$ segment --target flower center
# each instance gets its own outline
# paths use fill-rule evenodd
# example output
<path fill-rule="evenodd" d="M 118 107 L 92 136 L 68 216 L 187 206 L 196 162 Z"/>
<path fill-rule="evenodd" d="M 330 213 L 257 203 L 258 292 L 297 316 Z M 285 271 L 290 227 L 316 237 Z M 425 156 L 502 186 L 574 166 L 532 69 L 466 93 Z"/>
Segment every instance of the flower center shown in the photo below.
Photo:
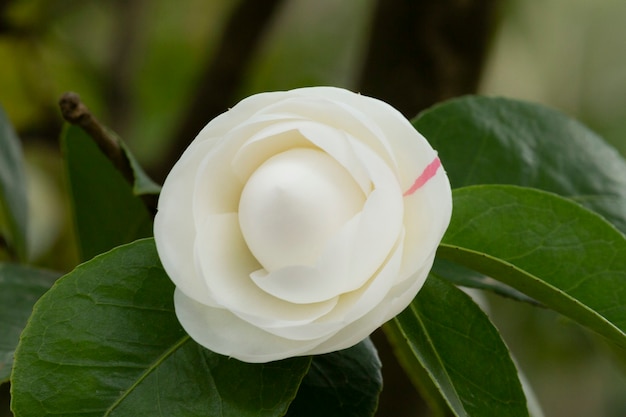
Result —
<path fill-rule="evenodd" d="M 318 150 L 305 148 L 294 148 L 271 157 L 266 161 L 251 175 L 242 192 L 239 205 L 239 221 L 243 236 L 251 252 L 267 271 L 272 271 L 285 266 L 300 265 L 312 265 L 321 254 L 327 241 L 348 220 L 361 210 L 365 201 L 365 196 L 349 173 L 334 159 L 324 152 Z"/>

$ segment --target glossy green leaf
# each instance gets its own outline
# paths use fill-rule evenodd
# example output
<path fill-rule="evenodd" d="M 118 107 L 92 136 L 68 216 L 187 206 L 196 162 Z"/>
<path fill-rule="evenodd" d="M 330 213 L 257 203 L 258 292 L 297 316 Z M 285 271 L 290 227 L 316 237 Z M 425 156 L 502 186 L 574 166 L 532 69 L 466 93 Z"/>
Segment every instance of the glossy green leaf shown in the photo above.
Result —
<path fill-rule="evenodd" d="M 314 356 L 312 360 L 310 370 L 303 380 L 297 395 L 290 407 L 287 416 L 294 417 L 362 417 L 373 416 L 377 408 L 379 395 L 382 388 L 381 364 L 375 347 L 369 338 L 351 348 L 323 355 Z"/>
<path fill-rule="evenodd" d="M 3 109 L 0 106 L 0 232 L 7 242 L 9 246 L 19 260 L 27 260 L 27 233 L 28 213 L 25 172 L 22 155 L 20 142 Z"/>
<path fill-rule="evenodd" d="M 87 260 L 114 247 L 145 237 L 152 236 L 152 217 L 139 197 L 134 194 L 132 188 L 99 149 L 90 137 L 77 126 L 66 126 L 62 138 L 62 143 L 67 169 L 72 201 L 74 210 L 76 232 L 82 261 Z"/>
<path fill-rule="evenodd" d="M 14 352 L 18 344 L 19 337 L 31 314 L 33 306 L 38 299 L 49 289 L 60 274 L 53 272 L 15 264 L 0 264 L 0 383 L 8 381 L 11 371 Z"/>
<path fill-rule="evenodd" d="M 475 97 L 470 96 L 452 100 L 436 106 L 420 114 L 414 121 L 415 127 L 424 135 L 438 152 L 454 188 L 477 184 L 508 184 L 538 188 L 577 200 L 586 207 L 600 214 L 626 233 L 626 162 L 615 150 L 582 124 L 557 111 L 536 104 L 501 98 Z"/>
<path fill-rule="evenodd" d="M 535 305 L 542 305 L 539 302 L 509 286 L 468 268 L 454 263 L 442 258 L 436 258 L 433 266 L 431 270 L 431 274 L 447 280 L 459 286 L 473 288 L 490 291 L 501 296 Z"/>
<path fill-rule="evenodd" d="M 454 191 L 454 211 L 451 223 L 438 251 L 439 256 L 485 274 L 510 286 L 603 335 L 622 347 L 626 347 L 626 238 L 614 227 L 599 216 L 574 202 L 551 193 L 529 188 L 501 185 L 486 185 L 462 188 Z"/>
<path fill-rule="evenodd" d="M 446 401 L 450 409 L 457 417 L 503 417 L 528 416 L 525 397 L 516 370 L 509 353 L 498 332 L 481 309 L 464 293 L 446 281 L 430 276 L 412 303 L 400 314 L 386 325 L 386 332 L 402 336 L 406 342 L 402 345 L 396 341 L 395 347 L 403 350 L 400 356 L 401 362 L 410 375 L 420 377 L 422 367 L 426 370 Z"/>
<path fill-rule="evenodd" d="M 402 331 L 396 320 L 392 320 L 384 324 L 382 328 L 389 342 L 393 349 L 393 353 L 409 378 L 413 385 L 427 404 L 432 417 L 449 417 L 454 415 L 442 393 L 418 358 L 410 343 L 408 343 L 405 335 Z"/>
<path fill-rule="evenodd" d="M 17 349 L 12 377 L 13 411 L 17 417 L 70 415 L 75 416 L 221 416 L 283 416 L 309 367 L 310 358 L 297 358 L 265 364 L 248 364 L 213 353 L 199 346 L 186 335 L 176 319 L 173 306 L 173 285 L 160 265 L 153 239 L 145 239 L 117 248 L 82 265 L 59 280 L 37 303 Z"/>

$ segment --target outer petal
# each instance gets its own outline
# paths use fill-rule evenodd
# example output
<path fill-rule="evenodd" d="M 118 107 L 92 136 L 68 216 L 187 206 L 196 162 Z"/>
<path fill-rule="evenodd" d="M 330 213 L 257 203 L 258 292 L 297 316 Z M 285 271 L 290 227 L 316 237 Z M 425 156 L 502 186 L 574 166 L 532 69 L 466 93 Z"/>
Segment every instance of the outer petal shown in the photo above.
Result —
<path fill-rule="evenodd" d="M 239 150 L 249 138 L 254 136 L 260 131 L 267 128 L 276 122 L 276 118 L 262 115 L 250 119 L 226 133 L 217 141 L 194 141 L 193 145 L 206 142 L 211 144 L 202 159 L 201 163 L 194 168 L 195 173 L 193 195 L 193 214 L 198 226 L 202 225 L 207 214 L 231 212 L 237 211 L 240 193 L 247 178 L 243 178 L 236 173 L 233 167 L 232 162 Z M 206 132 L 207 136 L 211 132 Z"/>
<path fill-rule="evenodd" d="M 435 176 L 414 193 L 404 198 L 404 206 L 405 212 L 404 224 L 406 232 L 405 243 L 405 255 L 403 261 L 401 276 L 406 277 L 422 266 L 432 250 L 440 243 L 450 221 L 452 210 L 452 201 L 450 183 L 442 167 L 439 169 Z"/>
<path fill-rule="evenodd" d="M 275 113 L 290 114 L 303 120 L 308 120 L 342 131 L 357 138 L 373 150 L 388 163 L 389 167 L 397 167 L 392 148 L 389 145 L 385 134 L 371 118 L 360 110 L 363 106 L 354 107 L 346 106 L 339 100 L 335 100 L 332 93 L 324 96 L 323 92 L 333 92 L 341 91 L 340 96 L 348 91 L 329 87 L 312 87 L 288 91 L 289 95 L 262 110 L 261 113 Z M 386 107 L 377 106 L 374 111 L 386 111 Z M 354 93 L 348 93 L 358 99 L 363 97 Z M 385 103 L 372 99 L 374 103 Z M 366 102 L 364 107 L 371 107 Z"/>
<path fill-rule="evenodd" d="M 346 112 L 351 114 L 372 132 L 383 132 L 376 135 L 384 142 L 384 148 L 389 154 L 391 165 L 397 168 L 403 191 L 408 189 L 413 181 L 432 160 L 437 155 L 425 139 L 399 111 L 383 101 L 370 97 L 360 95 L 344 89 L 332 87 L 311 87 L 292 90 L 292 94 L 302 97 L 318 97 L 334 102 Z M 373 149 L 378 149 L 367 142 L 370 136 L 366 135 L 352 134 L 357 138 L 361 139 Z M 280 100 L 271 106 L 278 106 L 284 101 Z M 382 152 L 376 152 L 382 156 Z"/>
<path fill-rule="evenodd" d="M 194 142 L 187 150 L 184 157 L 174 166 L 163 185 L 159 199 L 158 210 L 154 222 L 154 233 L 157 250 L 162 264 L 168 275 L 175 285 L 198 301 L 213 305 L 214 301 L 210 297 L 202 275 L 198 274 L 195 268 L 193 244 L 196 236 L 196 228 L 193 220 L 192 207 L 196 171 L 213 145 L 209 143 Z"/>
<path fill-rule="evenodd" d="M 386 297 L 384 301 L 380 303 L 370 311 L 359 319 L 344 327 L 333 336 L 324 342 L 309 350 L 307 354 L 322 354 L 348 348 L 356 344 L 367 337 L 377 328 L 398 314 L 408 306 L 424 283 L 434 260 L 434 252 L 431 259 L 409 279 L 396 286 Z"/>
<path fill-rule="evenodd" d="M 234 128 L 245 124 L 250 120 L 254 118 L 256 114 L 276 102 L 284 99 L 289 96 L 288 92 L 270 92 L 252 95 L 238 102 L 235 107 L 224 112 L 213 119 L 200 131 L 194 141 L 214 141 L 220 139 Z"/>
<path fill-rule="evenodd" d="M 328 338 L 301 341 L 282 338 L 266 332 L 255 326 L 241 319 L 225 309 L 211 307 L 197 302 L 177 289 L 174 294 L 175 309 L 178 319 L 185 330 L 196 342 L 213 351 L 227 356 L 231 356 L 243 361 L 254 363 L 260 363 L 283 359 L 294 356 L 306 355 L 315 347 Z"/>

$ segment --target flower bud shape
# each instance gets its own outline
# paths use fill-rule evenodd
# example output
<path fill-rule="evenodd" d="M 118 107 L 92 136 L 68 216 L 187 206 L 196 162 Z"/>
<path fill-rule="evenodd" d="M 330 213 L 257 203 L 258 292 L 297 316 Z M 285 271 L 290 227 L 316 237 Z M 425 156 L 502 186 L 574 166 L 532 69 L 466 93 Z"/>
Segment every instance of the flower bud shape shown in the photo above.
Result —
<path fill-rule="evenodd" d="M 379 100 L 334 87 L 311 87 L 282 92 L 261 93 L 247 98 L 206 125 L 168 174 L 160 195 L 154 229 L 157 250 L 165 270 L 176 286 L 174 297 L 176 313 L 181 325 L 196 342 L 215 352 L 249 362 L 267 362 L 295 356 L 327 353 L 353 346 L 406 307 L 421 288 L 433 264 L 436 249 L 449 223 L 452 207 L 450 183 L 433 148 L 397 110 Z"/>

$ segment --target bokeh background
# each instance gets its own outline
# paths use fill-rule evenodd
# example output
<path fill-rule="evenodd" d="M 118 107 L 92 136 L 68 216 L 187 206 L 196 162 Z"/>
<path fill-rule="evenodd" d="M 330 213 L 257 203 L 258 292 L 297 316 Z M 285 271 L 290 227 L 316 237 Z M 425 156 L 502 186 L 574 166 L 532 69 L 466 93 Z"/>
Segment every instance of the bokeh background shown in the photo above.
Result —
<path fill-rule="evenodd" d="M 0 102 L 21 137 L 28 166 L 30 208 L 34 221 L 29 242 L 35 265 L 68 272 L 78 263 L 58 138 L 63 124 L 56 102 L 64 91 L 76 91 L 94 114 L 105 124 L 117 131 L 128 143 L 148 172 L 160 182 L 188 143 L 208 120 L 252 93 L 315 85 L 341 86 L 386 100 L 410 118 L 433 104 L 455 96 L 474 93 L 505 96 L 538 102 L 557 108 L 589 125 L 626 156 L 626 3 L 622 0 L 182 0 L 175 2 L 165 0 L 0 0 Z M 487 306 L 530 383 L 547 417 L 626 417 L 626 368 L 603 341 L 553 313 L 487 294 Z M 428 416 L 423 403 L 396 366 L 381 334 L 375 335 L 384 362 L 385 388 L 378 415 L 382 417 Z M 0 400 L 0 416 L 8 416 L 8 384 L 3 385 Z M 0 260 L 7 259 L 0 249 Z"/>

